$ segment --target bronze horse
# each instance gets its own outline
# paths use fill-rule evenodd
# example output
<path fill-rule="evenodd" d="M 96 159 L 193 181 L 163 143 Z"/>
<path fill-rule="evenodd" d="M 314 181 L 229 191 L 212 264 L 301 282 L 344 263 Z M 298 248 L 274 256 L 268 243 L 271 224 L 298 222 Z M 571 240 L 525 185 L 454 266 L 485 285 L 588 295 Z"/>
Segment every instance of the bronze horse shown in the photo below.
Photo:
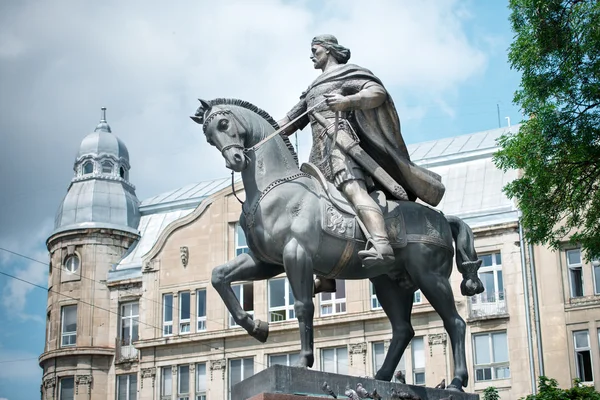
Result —
<path fill-rule="evenodd" d="M 464 278 L 461 287 L 462 294 L 469 296 L 483 292 L 483 286 L 476 273 L 482 261 L 477 259 L 471 229 L 458 217 L 446 216 L 436 210 L 410 201 L 381 201 L 388 231 L 405 229 L 404 242 L 394 243 L 396 262 L 390 266 L 368 269 L 363 268 L 356 253 L 364 247 L 365 239 L 354 221 L 354 217 L 344 204 L 335 206 L 319 179 L 300 170 L 295 153 L 287 137 L 276 134 L 269 140 L 263 140 L 279 128 L 273 118 L 248 102 L 231 99 L 218 99 L 202 103 L 192 120 L 202 125 L 207 141 L 221 152 L 229 169 L 241 172 L 246 196 L 239 222 L 245 232 L 250 251 L 214 269 L 211 283 L 220 295 L 236 323 L 261 342 L 266 342 L 268 335 L 268 323 L 255 319 L 243 310 L 231 287 L 231 282 L 265 280 L 285 272 L 295 300 L 294 307 L 299 326 L 301 345 L 299 366 L 312 367 L 314 362 L 313 303 L 313 274 L 340 279 L 370 279 L 376 289 L 377 297 L 391 324 L 393 336 L 382 367 L 375 375 L 376 379 L 390 381 L 405 349 L 415 335 L 410 320 L 414 292 L 419 288 L 440 316 L 450 337 L 454 360 L 454 377 L 448 388 L 460 391 L 469 382 L 465 354 L 465 323 L 456 310 L 453 293 L 449 281 L 453 264 L 453 238 L 456 244 L 456 263 Z"/>

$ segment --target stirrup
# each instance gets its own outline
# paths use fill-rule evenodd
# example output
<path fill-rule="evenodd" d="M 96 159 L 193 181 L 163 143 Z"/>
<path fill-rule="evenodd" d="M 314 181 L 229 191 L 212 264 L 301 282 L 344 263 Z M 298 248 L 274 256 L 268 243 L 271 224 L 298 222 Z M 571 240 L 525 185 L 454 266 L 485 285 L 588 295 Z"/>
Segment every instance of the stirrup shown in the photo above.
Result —
<path fill-rule="evenodd" d="M 379 240 L 379 241 L 368 239 L 366 244 L 367 248 L 371 243 L 371 247 L 364 250 L 359 251 L 358 255 L 361 259 L 364 268 L 370 268 L 391 265 L 395 260 L 395 256 L 392 248 L 388 240 Z"/>

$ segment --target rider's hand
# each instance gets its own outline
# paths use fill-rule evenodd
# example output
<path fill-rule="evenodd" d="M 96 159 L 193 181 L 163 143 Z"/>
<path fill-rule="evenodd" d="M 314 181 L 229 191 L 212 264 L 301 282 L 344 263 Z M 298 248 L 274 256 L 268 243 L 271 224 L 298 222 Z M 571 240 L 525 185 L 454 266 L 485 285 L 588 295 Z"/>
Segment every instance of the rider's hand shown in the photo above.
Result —
<path fill-rule="evenodd" d="M 338 94 L 323 94 L 326 99 L 326 103 L 331 111 L 346 111 L 350 109 L 351 103 L 349 99 L 342 95 Z"/>

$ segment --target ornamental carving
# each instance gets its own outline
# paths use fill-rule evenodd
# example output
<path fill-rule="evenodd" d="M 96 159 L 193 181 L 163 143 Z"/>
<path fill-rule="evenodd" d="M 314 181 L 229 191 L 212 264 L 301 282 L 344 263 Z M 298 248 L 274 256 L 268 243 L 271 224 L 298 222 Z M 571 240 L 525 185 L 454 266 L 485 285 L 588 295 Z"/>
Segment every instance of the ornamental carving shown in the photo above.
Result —
<path fill-rule="evenodd" d="M 43 383 L 45 389 L 51 389 L 53 390 L 56 385 L 56 379 L 51 377 L 44 380 Z"/>
<path fill-rule="evenodd" d="M 93 380 L 93 378 L 91 374 L 87 375 L 77 375 L 75 378 L 75 391 L 77 395 L 79 392 L 79 386 L 82 385 L 86 385 L 88 386 L 87 393 L 90 394 L 91 392 L 91 388 Z"/>
<path fill-rule="evenodd" d="M 219 369 L 222 373 L 222 379 L 224 379 L 225 372 L 226 368 L 226 359 L 221 359 L 217 360 L 214 360 L 210 361 L 211 381 L 213 380 L 213 371 L 219 371 Z"/>
<path fill-rule="evenodd" d="M 362 355 L 363 360 L 363 364 L 366 364 L 367 343 L 363 342 L 361 343 L 350 344 L 350 349 L 349 351 L 351 356 L 350 357 L 350 362 L 352 366 L 353 364 L 353 355 Z"/>
<path fill-rule="evenodd" d="M 446 333 L 440 333 L 438 334 L 430 334 L 428 337 L 429 348 L 430 352 L 430 356 L 433 356 L 432 351 L 433 346 L 441 344 L 443 347 L 444 356 L 446 353 L 447 336 Z"/>
<path fill-rule="evenodd" d="M 189 249 L 187 246 L 183 246 L 181 247 L 180 248 L 180 256 L 183 267 L 186 268 L 188 264 L 189 258 Z"/>
<path fill-rule="evenodd" d="M 155 367 L 151 367 L 149 368 L 142 368 L 141 371 L 141 388 L 143 388 L 144 378 L 152 378 L 152 386 L 153 388 L 155 384 L 156 374 L 156 369 Z"/>

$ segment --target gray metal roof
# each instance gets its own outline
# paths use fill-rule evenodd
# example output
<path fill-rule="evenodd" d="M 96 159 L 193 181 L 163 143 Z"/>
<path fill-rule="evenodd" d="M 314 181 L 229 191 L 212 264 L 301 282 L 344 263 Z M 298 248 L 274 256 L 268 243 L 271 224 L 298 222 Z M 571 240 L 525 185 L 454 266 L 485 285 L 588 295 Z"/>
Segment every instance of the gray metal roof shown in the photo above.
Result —
<path fill-rule="evenodd" d="M 77 156 L 77 161 L 83 157 L 88 156 L 100 157 L 103 156 L 112 156 L 118 159 L 124 159 L 129 165 L 129 154 L 126 146 L 119 138 L 112 134 L 112 131 L 105 118 L 105 107 L 102 110 L 102 119 L 93 132 L 86 136 L 82 141 Z"/>
<path fill-rule="evenodd" d="M 137 232 L 140 216 L 138 208 L 139 202 L 131 186 L 124 182 L 110 179 L 105 179 L 95 176 L 92 178 L 73 182 L 70 187 L 57 212 L 55 219 L 55 233 L 66 230 L 84 228 L 103 227 Z"/>

